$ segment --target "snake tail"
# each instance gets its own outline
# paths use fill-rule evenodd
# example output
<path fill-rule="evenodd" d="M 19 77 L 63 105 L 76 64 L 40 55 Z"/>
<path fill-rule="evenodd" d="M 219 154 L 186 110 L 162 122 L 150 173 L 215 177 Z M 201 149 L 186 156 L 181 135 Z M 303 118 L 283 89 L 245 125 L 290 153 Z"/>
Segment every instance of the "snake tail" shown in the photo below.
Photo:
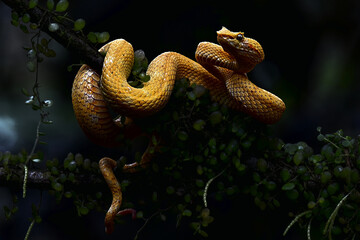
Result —
<path fill-rule="evenodd" d="M 115 176 L 113 170 L 116 166 L 117 165 L 116 161 L 110 158 L 106 157 L 103 157 L 99 162 L 99 167 L 102 174 L 108 185 L 108 186 L 112 193 L 113 198 L 112 203 L 109 209 L 106 214 L 105 219 L 105 231 L 107 234 L 111 234 L 113 232 L 114 228 L 114 219 L 119 212 L 121 206 L 122 200 L 122 194 L 120 185 Z"/>

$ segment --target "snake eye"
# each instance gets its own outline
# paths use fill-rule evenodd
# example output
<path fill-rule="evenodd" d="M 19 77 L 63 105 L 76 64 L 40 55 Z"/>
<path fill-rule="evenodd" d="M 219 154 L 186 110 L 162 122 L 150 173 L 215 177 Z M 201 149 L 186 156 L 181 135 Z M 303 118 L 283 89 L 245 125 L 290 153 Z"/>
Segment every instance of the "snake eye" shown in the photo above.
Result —
<path fill-rule="evenodd" d="M 238 34 L 236 38 L 238 41 L 242 41 L 244 37 L 242 34 Z"/>

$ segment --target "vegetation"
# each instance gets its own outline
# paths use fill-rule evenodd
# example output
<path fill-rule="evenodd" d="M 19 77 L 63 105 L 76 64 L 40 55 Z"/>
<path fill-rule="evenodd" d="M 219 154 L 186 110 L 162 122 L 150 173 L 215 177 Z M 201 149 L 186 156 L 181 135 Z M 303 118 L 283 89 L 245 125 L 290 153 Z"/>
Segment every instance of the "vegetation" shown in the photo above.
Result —
<path fill-rule="evenodd" d="M 360 194 L 358 190 L 360 162 L 360 139 L 347 136 L 340 130 L 334 133 L 326 134 L 318 127 L 318 140 L 322 145 L 320 152 L 316 152 L 304 142 L 285 143 L 280 139 L 269 134 L 269 127 L 253 121 L 250 117 L 230 110 L 212 101 L 206 89 L 201 86 L 191 85 L 185 78 L 176 83 L 170 102 L 160 113 L 145 119 L 136 120 L 136 124 L 145 132 L 159 134 L 161 141 L 150 139 L 159 151 L 149 167 L 144 171 L 134 174 L 124 174 L 117 170 L 125 198 L 123 208 L 134 208 L 138 210 L 136 217 L 144 220 L 144 226 L 157 216 L 163 221 L 176 214 L 178 220 L 173 224 L 180 225 L 185 219 L 194 233 L 204 237 L 208 236 L 207 227 L 214 224 L 215 215 L 211 215 L 212 206 L 209 202 L 220 201 L 243 194 L 248 196 L 259 209 L 266 211 L 275 211 L 285 207 L 292 219 L 284 232 L 284 236 L 296 225 L 305 230 L 304 239 L 357 239 L 360 235 L 360 215 L 358 205 L 360 201 Z M 22 182 L 24 199 L 29 186 L 49 191 L 59 203 L 64 198 L 72 198 L 79 215 L 85 215 L 93 210 L 106 211 L 111 197 L 98 168 L 97 159 L 91 160 L 80 154 L 69 153 L 65 160 L 51 159 L 44 159 L 41 153 L 36 151 L 37 145 L 41 143 L 41 124 L 52 124 L 46 109 L 52 105 L 51 100 L 42 99 L 38 87 L 39 74 L 37 65 L 47 57 L 56 57 L 55 50 L 49 49 L 48 44 L 52 39 L 59 40 L 59 35 L 73 33 L 76 38 L 86 42 L 84 49 L 95 49 L 92 44 L 103 43 L 109 39 L 109 34 L 105 32 L 84 34 L 85 19 L 71 20 L 66 13 L 69 3 L 65 0 L 40 2 L 31 0 L 24 6 L 17 2 L 18 8 L 10 4 L 14 9 L 11 22 L 26 33 L 33 34 L 31 48 L 26 49 L 29 61 L 26 67 L 35 74 L 34 86 L 31 93 L 24 89 L 23 93 L 30 98 L 25 102 L 39 113 L 40 118 L 33 147 L 29 153 L 24 151 L 16 154 L 8 152 L 0 153 L 0 184 L 15 188 Z M 149 80 L 144 73 L 147 66 L 147 60 L 143 52 L 138 51 L 130 84 L 140 88 L 143 81 Z M 29 230 L 24 237 L 27 239 L 34 224 L 42 221 L 39 211 L 41 204 L 33 204 Z M 18 212 L 16 196 L 12 206 L 2 206 L 7 219 Z M 139 160 L 142 154 L 139 150 L 133 157 L 119 157 L 119 164 Z M 33 19 L 36 11 L 42 11 L 48 19 Z M 84 60 L 97 66 L 100 61 L 88 58 L 86 53 Z M 133 143 L 124 138 L 124 149 L 130 148 Z M 50 39 L 42 37 L 41 31 L 53 33 Z M 40 162 L 45 162 L 46 168 L 40 169 Z M 73 46 L 71 41 L 63 46 Z M 136 239 L 143 228 L 136 233 Z M 124 221 L 120 216 L 118 223 Z M 136 193 L 130 189 L 136 189 Z"/>

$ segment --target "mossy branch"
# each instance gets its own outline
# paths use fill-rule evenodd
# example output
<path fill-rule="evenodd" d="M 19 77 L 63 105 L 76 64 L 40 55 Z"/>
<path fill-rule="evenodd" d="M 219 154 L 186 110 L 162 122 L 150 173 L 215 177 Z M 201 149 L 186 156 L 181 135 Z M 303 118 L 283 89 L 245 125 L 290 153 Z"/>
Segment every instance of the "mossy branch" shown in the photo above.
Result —
<path fill-rule="evenodd" d="M 102 190 L 106 188 L 106 185 L 99 174 L 90 173 L 86 174 L 85 173 L 81 174 L 76 174 L 74 179 L 64 184 L 64 188 L 71 189 L 82 192 L 94 192 Z M 24 173 L 23 169 L 15 165 L 10 167 L 0 167 L 0 186 L 5 186 L 9 188 L 16 189 L 22 189 L 22 180 Z M 53 189 L 52 182 L 54 176 L 50 171 L 44 170 L 28 170 L 27 187 L 29 188 L 45 190 L 49 190 Z M 59 175 L 63 173 L 59 173 Z"/>

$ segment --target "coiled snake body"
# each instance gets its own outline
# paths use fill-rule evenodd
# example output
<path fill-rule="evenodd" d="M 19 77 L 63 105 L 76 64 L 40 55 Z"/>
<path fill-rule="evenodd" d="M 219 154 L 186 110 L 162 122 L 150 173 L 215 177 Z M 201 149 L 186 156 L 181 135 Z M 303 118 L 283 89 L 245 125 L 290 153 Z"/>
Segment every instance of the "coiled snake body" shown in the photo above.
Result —
<path fill-rule="evenodd" d="M 169 99 L 176 79 L 185 78 L 189 79 L 190 83 L 201 85 L 208 89 L 213 100 L 235 110 L 241 111 L 264 123 L 269 124 L 277 122 L 281 117 L 285 109 L 285 105 L 282 100 L 273 94 L 258 87 L 249 80 L 246 73 L 252 70 L 264 57 L 263 49 L 256 40 L 245 37 L 242 32 L 232 32 L 223 27 L 217 34 L 217 39 L 220 45 L 202 41 L 198 46 L 195 56 L 196 62 L 178 53 L 172 52 L 166 52 L 161 54 L 150 63 L 147 72 L 150 77 L 150 81 L 146 82 L 142 88 L 133 88 L 127 83 L 127 79 L 130 75 L 134 60 L 134 52 L 131 44 L 122 39 L 113 41 L 98 50 L 106 55 L 105 56 L 101 77 L 87 65 L 82 66 L 76 76 L 73 84 L 72 97 L 73 106 L 76 117 L 83 130 L 89 138 L 98 144 L 108 146 L 117 145 L 116 136 L 121 132 L 130 135 L 133 130 L 129 119 L 148 116 L 159 111 L 165 106 Z M 113 220 L 119 211 L 122 199 L 120 187 L 112 171 L 116 165 L 115 161 L 109 158 L 103 158 L 99 164 L 103 174 L 113 194 L 113 203 L 105 218 L 106 232 L 110 233 L 113 229 Z M 114 121 L 108 110 L 108 105 L 122 115 L 128 117 L 126 122 Z M 151 157 L 149 153 L 145 153 L 139 164 L 149 161 Z M 131 171 L 131 167 L 137 163 L 123 166 L 125 171 Z"/>

